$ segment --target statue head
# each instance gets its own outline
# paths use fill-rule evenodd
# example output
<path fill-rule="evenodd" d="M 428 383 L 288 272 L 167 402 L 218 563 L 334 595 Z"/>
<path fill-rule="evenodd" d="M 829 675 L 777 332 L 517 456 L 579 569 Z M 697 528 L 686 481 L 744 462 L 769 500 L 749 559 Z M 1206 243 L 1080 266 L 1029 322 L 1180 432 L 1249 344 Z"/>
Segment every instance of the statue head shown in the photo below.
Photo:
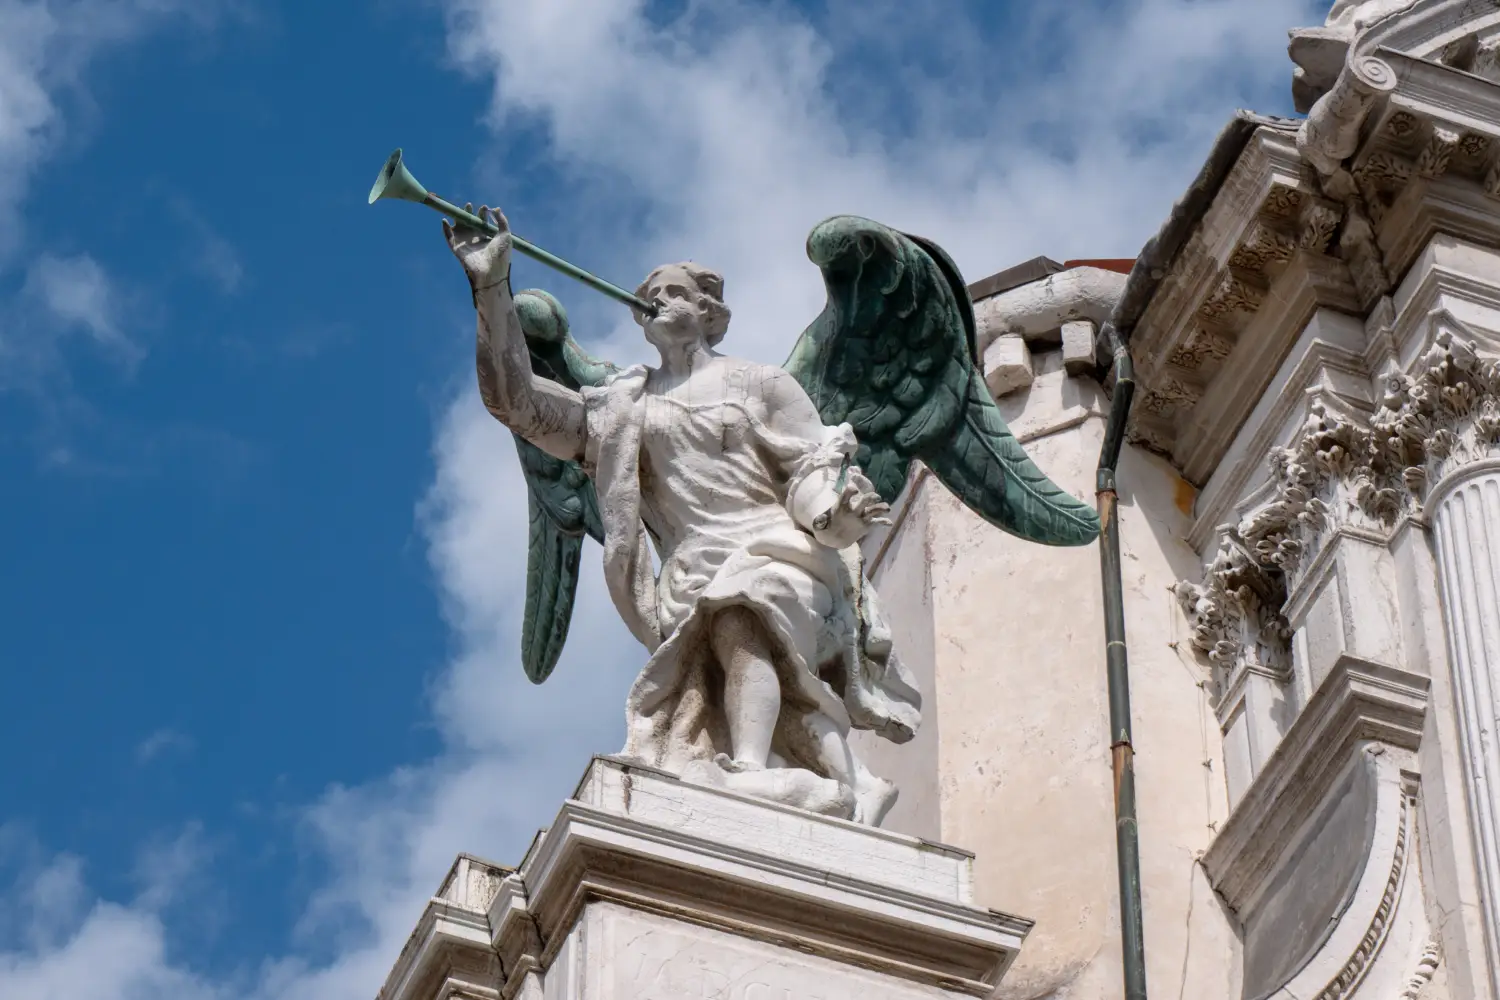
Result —
<path fill-rule="evenodd" d="M 710 347 L 717 345 L 726 334 L 731 312 L 723 302 L 723 278 L 718 273 L 691 262 L 684 262 L 657 267 L 636 290 L 635 295 L 658 305 L 658 314 L 652 318 L 636 313 L 649 342 L 660 347 L 702 339 Z"/>

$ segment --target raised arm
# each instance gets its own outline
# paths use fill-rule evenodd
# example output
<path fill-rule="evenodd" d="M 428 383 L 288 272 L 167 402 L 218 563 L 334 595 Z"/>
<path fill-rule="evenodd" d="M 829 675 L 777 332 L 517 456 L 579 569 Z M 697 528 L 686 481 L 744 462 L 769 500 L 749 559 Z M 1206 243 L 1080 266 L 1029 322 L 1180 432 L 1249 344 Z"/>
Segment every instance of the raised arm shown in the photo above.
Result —
<path fill-rule="evenodd" d="M 512 299 L 510 284 L 511 241 L 504 215 L 482 206 L 478 214 L 500 228 L 497 236 L 462 224 L 455 226 L 444 220 L 443 226 L 448 245 L 463 266 L 470 283 L 477 316 L 476 341 L 476 368 L 482 402 L 490 413 L 519 436 L 559 459 L 581 460 L 585 441 L 585 410 L 580 394 L 532 373 L 530 357 Z"/>

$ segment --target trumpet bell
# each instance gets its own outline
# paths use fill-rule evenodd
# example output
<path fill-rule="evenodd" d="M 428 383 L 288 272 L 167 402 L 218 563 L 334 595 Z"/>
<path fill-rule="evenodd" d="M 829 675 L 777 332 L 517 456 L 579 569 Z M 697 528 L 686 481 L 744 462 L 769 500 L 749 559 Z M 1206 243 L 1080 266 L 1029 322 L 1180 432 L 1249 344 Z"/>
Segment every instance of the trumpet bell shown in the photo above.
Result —
<path fill-rule="evenodd" d="M 427 190 L 419 183 L 402 162 L 402 150 L 398 148 L 389 157 L 369 193 L 368 203 L 372 204 L 378 200 L 387 199 L 397 199 L 420 203 L 424 203 L 428 196 Z"/>

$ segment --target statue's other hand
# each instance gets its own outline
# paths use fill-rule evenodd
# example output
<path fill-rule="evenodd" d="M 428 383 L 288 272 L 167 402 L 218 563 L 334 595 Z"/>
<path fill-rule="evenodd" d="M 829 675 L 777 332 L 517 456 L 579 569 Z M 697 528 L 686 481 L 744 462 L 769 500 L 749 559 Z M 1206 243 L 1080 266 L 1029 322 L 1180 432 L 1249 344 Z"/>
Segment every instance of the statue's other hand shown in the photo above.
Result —
<path fill-rule="evenodd" d="M 889 519 L 890 505 L 883 500 L 867 477 L 857 468 L 851 467 L 845 485 L 841 505 L 844 506 L 867 526 L 892 524 Z"/>
<path fill-rule="evenodd" d="M 444 218 L 443 231 L 449 248 L 462 265 L 476 291 L 509 279 L 511 240 L 507 221 L 503 213 L 482 205 L 477 216 L 498 227 L 499 233 L 493 234 L 463 222 L 453 223 Z M 473 212 L 472 203 L 465 203 L 465 211 Z"/>

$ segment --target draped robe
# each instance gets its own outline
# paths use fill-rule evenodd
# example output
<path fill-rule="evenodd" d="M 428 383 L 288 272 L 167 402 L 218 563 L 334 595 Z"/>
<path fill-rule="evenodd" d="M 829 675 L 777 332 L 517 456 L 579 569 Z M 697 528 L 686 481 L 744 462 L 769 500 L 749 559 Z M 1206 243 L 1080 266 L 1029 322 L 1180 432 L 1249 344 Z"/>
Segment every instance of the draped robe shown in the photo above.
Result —
<path fill-rule="evenodd" d="M 858 545 L 836 551 L 814 539 L 804 480 L 847 459 L 857 445 L 848 426 L 769 427 L 765 387 L 781 370 L 734 359 L 719 359 L 723 373 L 706 391 L 700 381 L 691 396 L 648 386 L 648 368 L 626 368 L 601 387 L 582 389 L 587 415 L 584 467 L 595 480 L 605 532 L 604 562 L 607 584 L 619 614 L 651 654 L 627 698 L 627 741 L 623 756 L 679 773 L 691 763 L 730 753 L 722 700 L 723 680 L 707 634 L 715 611 L 736 604 L 755 611 L 771 638 L 783 700 L 772 744 L 772 766 L 804 768 L 824 778 L 831 777 L 812 734 L 816 715 L 831 722 L 845 737 L 851 728 L 871 729 L 899 744 L 911 738 L 920 719 L 920 695 L 893 648 L 873 590 L 864 579 Z M 660 560 L 660 572 L 653 571 L 651 544 Z"/>

